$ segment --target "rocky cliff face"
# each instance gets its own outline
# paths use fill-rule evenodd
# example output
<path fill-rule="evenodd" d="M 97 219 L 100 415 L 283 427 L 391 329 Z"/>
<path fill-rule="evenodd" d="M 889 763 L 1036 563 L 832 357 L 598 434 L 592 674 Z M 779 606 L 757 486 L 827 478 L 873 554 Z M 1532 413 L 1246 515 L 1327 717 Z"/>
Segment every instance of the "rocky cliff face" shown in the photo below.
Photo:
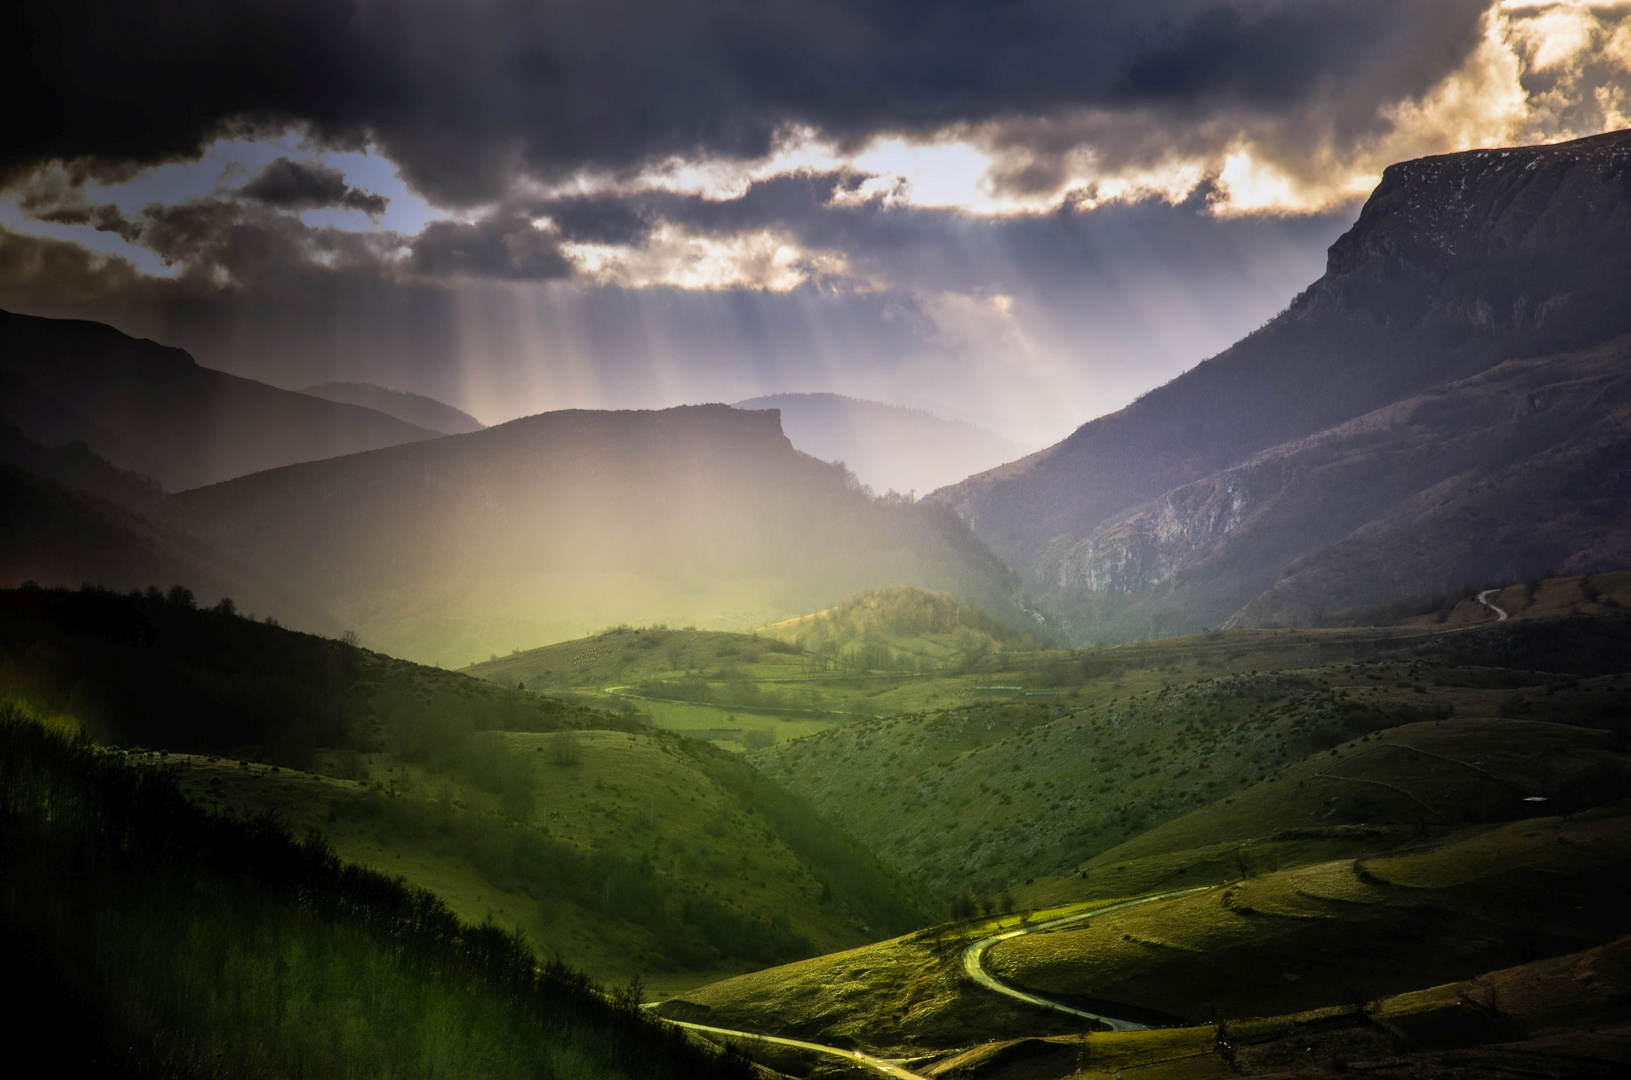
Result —
<path fill-rule="evenodd" d="M 1484 150 L 1407 162 L 1389 168 L 1352 229 L 1331 248 L 1326 274 L 1263 329 L 1120 412 L 1091 422 L 1054 447 L 934 494 L 933 499 L 953 507 L 1042 594 L 1072 614 L 1082 640 L 1215 625 L 1275 583 L 1288 565 L 1341 541 L 1422 488 L 1454 483 L 1453 474 L 1415 467 L 1453 433 L 1416 420 L 1404 428 L 1376 419 L 1393 406 L 1525 358 L 1580 353 L 1631 333 L 1631 131 L 1553 146 Z M 1558 389 L 1537 384 L 1534 398 L 1501 395 L 1498 408 L 1515 417 Z M 1495 466 L 1469 459 L 1457 466 L 1470 477 Z M 1417 588 L 1423 575 L 1404 575 L 1398 588 Z M 1318 447 L 1338 445 L 1343 452 L 1327 461 Z M 1434 579 L 1455 578 L 1454 567 L 1440 567 Z M 1341 610 L 1343 599 L 1315 606 Z"/>
<path fill-rule="evenodd" d="M 1401 163 L 1388 168 L 1353 228 L 1331 247 L 1326 275 L 1292 303 L 1286 321 L 1310 321 L 1335 313 L 1362 313 L 1394 324 L 1490 337 L 1498 350 L 1517 355 L 1537 347 L 1575 348 L 1631 330 L 1631 178 L 1631 132 L 1618 132 L 1553 146 L 1480 150 Z"/>

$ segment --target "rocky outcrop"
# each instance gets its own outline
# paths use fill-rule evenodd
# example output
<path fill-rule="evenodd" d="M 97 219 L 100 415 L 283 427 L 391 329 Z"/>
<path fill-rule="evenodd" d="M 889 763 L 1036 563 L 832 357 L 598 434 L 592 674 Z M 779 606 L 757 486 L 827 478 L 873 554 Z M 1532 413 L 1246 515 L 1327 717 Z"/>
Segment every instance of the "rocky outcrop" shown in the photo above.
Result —
<path fill-rule="evenodd" d="M 561 640 L 625 621 L 743 630 L 827 606 L 849 593 L 885 585 L 914 584 L 950 593 L 1029 630 L 1015 576 L 946 509 L 868 496 L 841 467 L 798 453 L 783 434 L 777 412 L 706 405 L 655 411 L 566 410 L 521 419 L 476 432 L 272 470 L 170 497 L 167 520 L 318 598 L 378 647 L 408 658 L 467 663 L 495 652 Z"/>
<path fill-rule="evenodd" d="M 1464 381 L 1512 360 L 1588 351 L 1631 332 L 1631 131 L 1552 146 L 1483 150 L 1406 162 L 1389 168 L 1352 228 L 1332 246 L 1325 275 L 1264 328 L 1117 413 L 1089 422 L 1059 445 L 935 493 L 931 499 L 952 507 L 1045 598 L 1072 615 L 1079 640 L 1146 634 L 1155 625 L 1178 629 L 1214 624 L 1275 582 L 1289 563 L 1343 540 L 1370 520 L 1355 513 L 1383 514 L 1455 474 L 1415 468 L 1435 448 L 1434 417 L 1425 412 L 1407 429 L 1373 420 L 1392 406 Z M 1312 483 L 1323 438 L 1368 416 L 1370 433 L 1344 430 L 1342 464 Z M 1536 410 L 1555 387 L 1537 386 L 1532 398 L 1502 396 L 1499 407 L 1516 416 Z M 1460 472 L 1480 473 L 1480 462 L 1465 461 Z M 1225 564 L 1234 585 L 1218 583 Z"/>

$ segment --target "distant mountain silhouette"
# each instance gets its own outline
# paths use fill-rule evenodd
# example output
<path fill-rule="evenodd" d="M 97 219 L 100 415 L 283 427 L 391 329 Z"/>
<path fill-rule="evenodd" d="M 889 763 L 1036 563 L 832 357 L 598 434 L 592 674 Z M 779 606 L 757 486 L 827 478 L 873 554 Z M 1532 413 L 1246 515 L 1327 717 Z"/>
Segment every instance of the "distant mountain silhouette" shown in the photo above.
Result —
<path fill-rule="evenodd" d="M 71 489 L 96 495 L 144 513 L 156 512 L 162 504 L 163 492 L 157 481 L 133 472 L 119 469 L 92 451 L 82 442 L 72 442 L 56 447 L 47 447 L 28 438 L 15 426 L 0 419 L 0 462 L 16 466 Z"/>
<path fill-rule="evenodd" d="M 954 508 L 1056 608 L 1068 614 L 1077 640 L 1139 637 L 1218 625 L 1323 621 L 1412 594 L 1556 569 L 1576 572 L 1631 562 L 1631 523 L 1621 519 L 1631 455 L 1622 431 L 1631 349 L 1631 131 L 1555 145 L 1465 152 L 1389 167 L 1353 228 L 1332 246 L 1326 274 L 1264 328 L 1117 413 L 1090 422 L 1058 445 L 936 493 L 931 500 Z"/>
<path fill-rule="evenodd" d="M 391 416 L 410 424 L 444 434 L 463 434 L 484 429 L 485 425 L 466 413 L 433 398 L 409 392 L 393 390 L 370 383 L 330 382 L 303 388 L 302 393 L 332 401 L 363 406 Z"/>
<path fill-rule="evenodd" d="M 197 365 L 185 351 L 130 337 L 104 324 L 73 320 L 57 320 L 0 312 L 0 417 L 46 447 L 78 441 L 114 465 L 156 478 L 168 490 L 184 489 L 282 465 L 434 437 L 437 433 L 366 408 L 314 398 Z"/>
<path fill-rule="evenodd" d="M 293 628 L 334 635 L 342 628 L 318 607 L 199 540 L 103 498 L 76 491 L 9 464 L 0 464 L 0 588 L 15 587 L 31 580 L 40 585 L 77 587 L 86 582 L 123 591 L 156 587 L 165 590 L 177 585 L 190 589 L 200 603 L 211 606 L 224 597 L 231 597 L 241 612 L 274 616 Z"/>
<path fill-rule="evenodd" d="M 1013 622 L 1027 620 L 1013 575 L 948 511 L 868 497 L 836 467 L 795 451 L 780 429 L 778 413 L 710 405 L 645 412 L 564 411 L 529 417 L 477 432 L 265 472 L 171 497 L 168 519 L 248 563 L 318 598 L 376 647 L 403 657 L 462 664 L 495 652 L 544 644 L 627 621 L 743 630 L 825 606 L 854 591 L 886 584 L 915 583 L 952 593 Z"/>
<path fill-rule="evenodd" d="M 827 393 L 790 393 L 758 397 L 735 403 L 739 409 L 779 409 L 784 432 L 797 449 L 826 461 L 842 461 L 861 481 L 880 493 L 888 490 L 923 495 L 971 475 L 1023 456 L 1031 450 L 992 431 L 965 422 L 943 419 L 928 411 Z"/>

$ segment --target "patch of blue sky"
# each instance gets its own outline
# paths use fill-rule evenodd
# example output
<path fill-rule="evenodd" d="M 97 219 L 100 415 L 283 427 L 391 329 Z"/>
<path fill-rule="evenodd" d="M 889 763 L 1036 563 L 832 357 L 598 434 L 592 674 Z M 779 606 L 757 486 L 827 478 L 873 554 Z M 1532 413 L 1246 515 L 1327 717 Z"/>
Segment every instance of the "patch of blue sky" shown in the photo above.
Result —
<path fill-rule="evenodd" d="M 117 233 L 100 231 L 88 224 L 60 224 L 41 221 L 27 215 L 12 200 L 0 200 L 0 226 L 15 233 L 74 243 L 102 255 L 123 258 L 148 275 L 164 277 L 173 276 L 178 267 L 165 265 L 156 253 L 127 241 Z"/>
<path fill-rule="evenodd" d="M 123 183 L 108 185 L 89 184 L 85 191 L 86 200 L 94 204 L 112 203 L 128 214 L 139 213 L 142 208 L 155 203 L 173 205 L 195 198 L 229 194 L 278 157 L 321 162 L 341 170 L 349 186 L 385 196 L 389 201 L 385 213 L 372 220 L 363 213 L 332 207 L 303 212 L 301 220 L 312 227 L 332 227 L 349 231 L 390 230 L 415 236 L 427 223 L 443 215 L 409 188 L 388 158 L 377 152 L 314 152 L 293 132 L 275 138 L 251 141 L 217 140 L 198 159 L 156 166 Z"/>

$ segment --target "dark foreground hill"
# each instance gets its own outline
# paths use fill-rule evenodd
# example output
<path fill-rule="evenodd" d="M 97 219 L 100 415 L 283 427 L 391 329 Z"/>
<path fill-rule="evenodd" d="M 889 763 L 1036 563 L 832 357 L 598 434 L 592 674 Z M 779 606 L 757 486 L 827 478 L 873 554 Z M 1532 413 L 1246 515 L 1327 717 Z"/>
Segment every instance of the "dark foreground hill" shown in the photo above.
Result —
<path fill-rule="evenodd" d="M 118 467 L 153 477 L 172 491 L 278 466 L 434 437 L 436 433 L 361 406 L 328 401 L 199 366 L 185 351 L 126 335 L 103 323 L 57 320 L 0 312 L 0 417 L 21 429 L 27 437 L 51 447 L 78 440 Z"/>
<path fill-rule="evenodd" d="M 318 831 L 340 856 L 430 889 L 459 917 L 520 930 L 540 949 L 606 980 L 693 984 L 711 975 L 854 945 L 922 924 L 927 897 L 881 865 L 875 856 L 736 756 L 611 712 L 526 693 L 188 603 L 185 595 L 25 589 L 0 592 L 0 711 L 19 700 L 29 712 L 78 726 L 152 764 L 173 767 L 186 796 L 216 811 L 249 819 L 272 814 L 298 835 Z"/>
<path fill-rule="evenodd" d="M 887 584 L 914 583 L 952 593 L 1013 622 L 1025 620 L 1013 575 L 947 510 L 870 497 L 838 467 L 796 452 L 781 432 L 775 411 L 742 411 L 719 405 L 646 412 L 565 411 L 529 417 L 476 433 L 274 470 L 172 497 L 169 520 L 326 604 L 376 648 L 420 660 L 465 663 L 495 652 L 577 636 L 623 621 L 743 630 L 824 606 L 853 591 Z"/>
<path fill-rule="evenodd" d="M 1631 131 L 1552 146 L 1474 151 L 1391 166 L 1352 229 L 1332 246 L 1326 274 L 1264 328 L 1120 412 L 1091 422 L 1054 447 L 935 494 L 1071 618 L 1078 639 L 1139 637 L 1215 626 L 1234 615 L 1247 624 L 1309 623 L 1431 590 L 1531 576 L 1551 568 L 1579 572 L 1617 567 L 1627 556 L 1624 478 L 1631 460 L 1624 434 L 1631 352 Z"/>
<path fill-rule="evenodd" d="M 574 970 L 536 957 L 525 941 L 493 924 L 461 922 L 436 896 L 401 879 L 342 863 L 319 837 L 297 841 L 271 816 L 245 821 L 190 805 L 174 774 L 49 730 L 6 701 L 0 709 L 0 954 L 19 994 L 7 1011 L 7 1033 L 48 1051 L 53 1064 L 73 1075 L 116 1077 L 317 1075 L 614 1077 L 652 1076 L 747 1079 L 744 1065 L 647 1018 L 633 993 L 610 999 Z"/>

